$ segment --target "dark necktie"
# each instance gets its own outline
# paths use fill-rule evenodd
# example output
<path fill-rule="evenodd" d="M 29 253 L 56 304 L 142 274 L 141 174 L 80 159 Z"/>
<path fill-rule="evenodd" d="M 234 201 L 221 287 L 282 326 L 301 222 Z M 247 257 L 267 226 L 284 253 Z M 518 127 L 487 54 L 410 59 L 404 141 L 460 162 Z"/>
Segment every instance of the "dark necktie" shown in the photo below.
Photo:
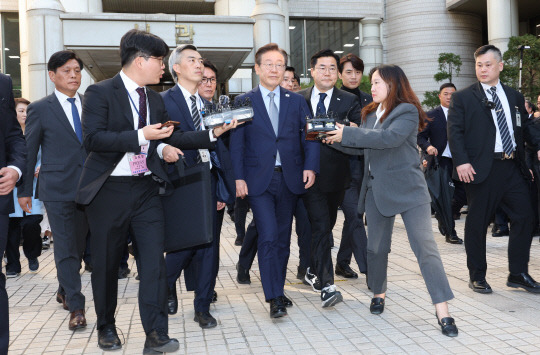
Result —
<path fill-rule="evenodd" d="M 81 144 L 83 139 L 82 134 L 82 129 L 80 117 L 78 110 L 75 104 L 75 98 L 70 98 L 66 99 L 71 103 L 72 114 L 74 127 L 75 132 Z"/>
<path fill-rule="evenodd" d="M 142 129 L 146 126 L 147 116 L 147 102 L 146 95 L 145 91 L 143 87 L 140 87 L 136 89 L 136 90 L 139 95 L 139 118 L 138 129 Z"/>
<path fill-rule="evenodd" d="M 190 96 L 191 102 L 191 113 L 194 125 L 196 131 L 200 131 L 201 129 L 201 120 L 199 112 L 197 106 L 196 102 L 196 98 L 195 94 Z M 196 160 L 198 164 L 202 161 L 201 157 L 199 153 L 197 153 L 197 157 Z"/>
<path fill-rule="evenodd" d="M 319 93 L 320 96 L 319 101 L 316 108 L 316 115 L 318 116 L 322 116 L 326 115 L 326 109 L 324 103 L 324 101 L 327 95 L 326 93 Z"/>
<path fill-rule="evenodd" d="M 509 131 L 504 110 L 501 102 L 496 93 L 496 85 L 490 88 L 492 96 L 493 101 L 495 104 L 495 109 L 497 117 L 497 122 L 502 142 L 504 153 L 510 155 L 513 151 L 513 145 L 511 137 Z"/>

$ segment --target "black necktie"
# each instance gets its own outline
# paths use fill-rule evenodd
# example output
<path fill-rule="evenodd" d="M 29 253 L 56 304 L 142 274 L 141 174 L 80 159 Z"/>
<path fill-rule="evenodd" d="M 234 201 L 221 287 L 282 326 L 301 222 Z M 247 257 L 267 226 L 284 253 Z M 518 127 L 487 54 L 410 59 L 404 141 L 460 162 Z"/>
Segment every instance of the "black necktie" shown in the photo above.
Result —
<path fill-rule="evenodd" d="M 72 114 L 75 132 L 81 144 L 83 139 L 82 134 L 82 129 L 80 117 L 78 110 L 75 104 L 75 98 L 69 98 L 67 99 L 71 104 Z"/>
<path fill-rule="evenodd" d="M 504 110 L 501 102 L 496 93 L 496 85 L 490 88 L 493 100 L 495 104 L 495 109 L 497 117 L 497 122 L 500 134 L 504 152 L 509 156 L 513 151 L 513 146 L 511 137 L 509 131 Z"/>
<path fill-rule="evenodd" d="M 324 101 L 327 95 L 326 93 L 319 93 L 320 96 L 319 101 L 316 108 L 316 115 L 321 116 L 327 115 L 326 114 L 326 109 L 324 103 Z"/>
<path fill-rule="evenodd" d="M 140 87 L 136 89 L 136 91 L 139 95 L 139 118 L 138 129 L 142 129 L 146 126 L 147 116 L 147 104 L 146 95 L 145 91 L 143 87 Z"/>

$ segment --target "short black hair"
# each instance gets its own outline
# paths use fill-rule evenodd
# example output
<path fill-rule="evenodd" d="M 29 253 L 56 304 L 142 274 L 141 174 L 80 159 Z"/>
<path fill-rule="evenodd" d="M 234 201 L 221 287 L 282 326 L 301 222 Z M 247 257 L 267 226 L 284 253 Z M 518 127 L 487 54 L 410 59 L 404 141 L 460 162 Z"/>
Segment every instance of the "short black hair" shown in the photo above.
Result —
<path fill-rule="evenodd" d="M 289 71 L 293 73 L 294 75 L 295 73 L 295 68 L 291 66 L 286 66 L 286 67 L 285 71 Z"/>
<path fill-rule="evenodd" d="M 121 66 L 123 67 L 132 63 L 134 59 L 140 56 L 144 56 L 148 57 L 152 56 L 157 57 L 165 57 L 169 52 L 169 48 L 165 42 L 159 37 L 153 34 L 143 31 L 133 29 L 124 34 L 121 39 L 120 46 Z"/>
<path fill-rule="evenodd" d="M 345 63 L 350 62 L 353 68 L 363 73 L 364 71 L 364 64 L 363 60 L 354 54 L 350 53 L 345 56 L 341 58 L 339 62 L 340 64 L 339 72 L 342 73 L 343 65 L 344 67 Z"/>
<path fill-rule="evenodd" d="M 47 65 L 48 71 L 52 71 L 56 73 L 57 69 L 62 66 L 66 64 L 70 60 L 75 59 L 79 64 L 81 71 L 83 68 L 83 63 L 81 59 L 72 51 L 68 50 L 60 51 L 53 54 L 50 58 Z"/>
<path fill-rule="evenodd" d="M 296 83 L 300 84 L 300 78 L 298 74 L 294 73 L 294 79 L 298 82 Z"/>
<path fill-rule="evenodd" d="M 311 63 L 311 67 L 314 68 L 317 63 L 318 59 L 324 57 L 331 57 L 335 59 L 337 67 L 339 72 L 341 72 L 340 60 L 339 56 L 334 53 L 331 49 L 323 49 L 313 55 L 310 62 Z"/>
<path fill-rule="evenodd" d="M 494 52 L 495 56 L 498 61 L 498 62 L 502 62 L 502 54 L 500 50 L 500 49 L 493 45 L 486 45 L 479 47 L 474 53 L 474 58 L 477 59 L 477 57 L 485 54 L 490 51 Z"/>
<path fill-rule="evenodd" d="M 215 74 L 217 78 L 218 72 L 218 71 L 214 64 L 209 60 L 207 59 L 203 59 L 203 64 L 205 68 L 208 68 L 211 69 Z"/>
<path fill-rule="evenodd" d="M 448 88 L 454 88 L 454 90 L 457 90 L 456 86 L 452 83 L 448 82 L 450 83 L 445 83 L 440 86 L 439 93 L 441 93 L 443 89 Z"/>

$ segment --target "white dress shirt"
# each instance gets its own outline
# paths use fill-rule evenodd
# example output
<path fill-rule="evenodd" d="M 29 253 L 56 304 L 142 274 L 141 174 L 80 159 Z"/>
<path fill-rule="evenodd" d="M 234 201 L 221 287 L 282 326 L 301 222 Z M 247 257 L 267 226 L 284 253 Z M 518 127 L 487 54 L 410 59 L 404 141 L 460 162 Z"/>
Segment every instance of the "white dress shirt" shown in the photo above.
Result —
<path fill-rule="evenodd" d="M 69 96 L 66 95 L 55 89 L 55 94 L 61 105 L 67 117 L 70 124 L 74 130 L 75 131 L 74 123 L 73 121 L 72 106 L 71 102 L 68 101 Z M 75 105 L 77 109 L 79 114 L 79 119 L 82 115 L 82 105 L 79 94 L 77 92 L 75 96 L 74 95 L 75 101 Z"/>
<path fill-rule="evenodd" d="M 514 137 L 514 132 L 511 117 L 511 112 L 508 100 L 499 80 L 496 86 L 496 93 L 502 105 L 504 111 L 507 124 L 513 147 L 515 149 L 516 145 Z M 494 152 L 504 152 L 498 124 L 496 109 L 491 110 L 493 120 L 496 128 L 496 139 Z M 494 101 L 491 93 L 491 86 L 483 83 L 481 83 L 484 90 L 489 101 Z"/>
<path fill-rule="evenodd" d="M 448 141 L 447 140 L 447 144 L 444 151 L 443 150 L 442 156 L 445 157 L 452 158 L 451 153 L 449 147 Z M 443 111 L 446 121 L 447 121 L 449 108 L 445 107 L 441 105 L 441 107 Z"/>
<path fill-rule="evenodd" d="M 317 106 L 320 100 L 320 96 L 321 90 L 320 92 L 314 84 L 313 88 L 310 101 L 312 108 L 313 114 L 316 115 L 317 113 Z M 324 103 L 327 114 L 329 112 L 328 111 L 330 103 L 334 88 L 332 87 L 331 89 L 325 92 L 327 95 L 324 100 Z"/>

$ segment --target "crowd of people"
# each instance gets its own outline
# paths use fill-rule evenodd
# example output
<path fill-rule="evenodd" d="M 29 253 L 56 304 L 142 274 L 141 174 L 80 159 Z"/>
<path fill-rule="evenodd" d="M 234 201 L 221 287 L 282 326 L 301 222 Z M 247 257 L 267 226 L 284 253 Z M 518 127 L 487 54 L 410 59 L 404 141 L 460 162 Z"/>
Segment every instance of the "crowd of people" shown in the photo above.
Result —
<path fill-rule="evenodd" d="M 371 292 L 370 313 L 377 315 L 384 313 L 388 262 L 395 215 L 401 216 L 433 304 L 442 334 L 455 338 L 459 331 L 447 305 L 453 294 L 431 228 L 431 199 L 422 168 L 419 152 L 442 168 L 456 186 L 447 208 L 457 219 L 464 204 L 468 206 L 464 238 L 470 289 L 481 294 L 493 292 L 487 281 L 486 232 L 495 214 L 508 218 L 497 234 L 508 231 L 509 286 L 540 294 L 540 285 L 529 275 L 528 266 L 532 237 L 539 224 L 540 158 L 540 112 L 518 92 L 500 82 L 499 75 L 504 67 L 500 51 L 492 45 L 481 46 L 474 54 L 478 82 L 460 91 L 451 82 L 440 86 L 440 106 L 426 114 L 400 66 L 383 64 L 370 70 L 371 94 L 359 90 L 365 64 L 354 53 L 341 57 L 326 48 L 312 55 L 310 63 L 313 85 L 303 89 L 294 68 L 287 66 L 288 54 L 273 42 L 257 49 L 254 68 L 261 84 L 234 99 L 238 103 L 250 99 L 254 114 L 252 120 L 240 123 L 236 119 L 211 128 L 205 125 L 202 113 L 214 103 L 219 70 L 192 45 L 180 45 L 171 52 L 163 39 L 145 31 L 131 30 L 120 41 L 121 71 L 114 77 L 89 86 L 84 95 L 79 93 L 83 63 L 72 50 L 53 53 L 48 62 L 49 78 L 56 88 L 52 94 L 32 103 L 24 99 L 13 99 L 10 77 L 0 74 L 1 114 L 0 195 L 0 255 L 7 254 L 6 275 L 13 278 L 21 274 L 20 241 L 31 272 L 38 271 L 41 251 L 54 238 L 54 256 L 59 286 L 55 298 L 69 314 L 68 328 L 74 331 L 87 327 L 85 298 L 81 290 L 80 271 L 83 259 L 91 276 L 99 348 L 108 351 L 122 348 L 115 321 L 119 278 L 127 277 L 128 250 L 135 256 L 139 281 L 139 310 L 146 337 L 144 353 L 175 352 L 180 346 L 176 339 L 169 337 L 168 316 L 178 313 L 177 282 L 183 272 L 187 291 L 194 291 L 194 320 L 204 329 L 218 326 L 209 306 L 219 300 L 215 288 L 219 265 L 220 233 L 227 204 L 231 208 L 237 233 L 235 244 L 241 246 L 237 268 L 237 283 L 249 284 L 252 264 L 256 255 L 270 318 L 282 318 L 295 303 L 284 291 L 294 217 L 300 254 L 297 277 L 319 294 L 322 308 L 331 307 L 344 301 L 333 277 L 359 278 L 350 265 L 353 257 Z M 163 209 L 162 196 L 176 196 L 178 164 L 188 167 L 203 165 L 210 175 L 208 186 L 195 194 L 210 194 L 211 205 L 194 212 L 208 217 L 208 226 L 187 222 L 173 233 L 164 226 L 179 213 Z M 181 238 L 185 230 L 196 231 L 210 230 L 211 241 L 179 250 L 165 250 L 166 240 Z M 4 275 L 0 273 L 0 353 L 7 353 L 9 341 L 9 317 Z M 333 117 L 337 128 L 322 135 L 320 140 L 306 139 L 306 120 L 315 117 Z M 343 210 L 344 222 L 335 268 L 332 258 L 333 232 L 339 209 Z M 165 57 L 175 86 L 159 94 L 148 87 L 159 83 L 165 69 Z M 454 224 L 444 225 L 439 214 L 439 229 L 449 244 L 462 244 Z M 252 209 L 253 219 L 246 229 L 246 213 Z"/>

